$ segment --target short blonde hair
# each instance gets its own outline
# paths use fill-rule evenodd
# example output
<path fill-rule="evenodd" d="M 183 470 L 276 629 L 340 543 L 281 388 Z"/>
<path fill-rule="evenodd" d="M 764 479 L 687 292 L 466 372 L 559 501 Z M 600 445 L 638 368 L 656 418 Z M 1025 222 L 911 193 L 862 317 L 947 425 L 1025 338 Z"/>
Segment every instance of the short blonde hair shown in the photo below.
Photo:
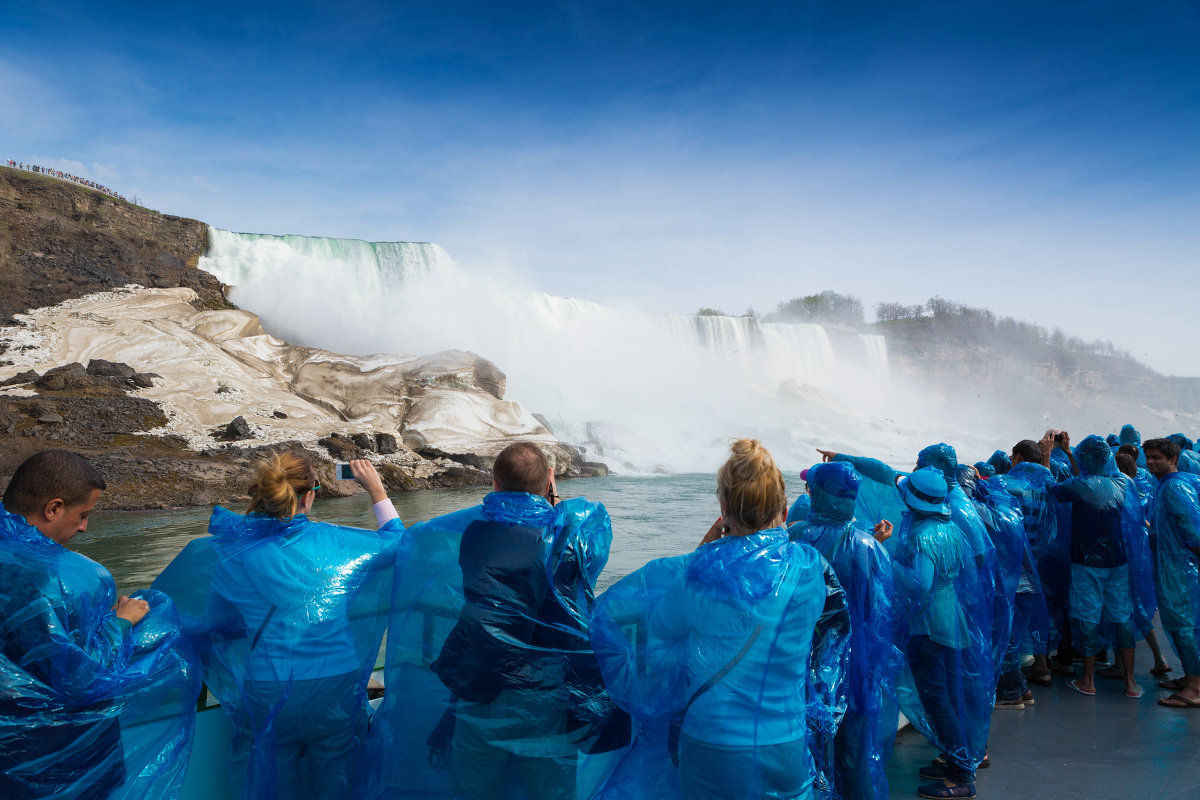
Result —
<path fill-rule="evenodd" d="M 731 444 L 731 455 L 717 472 L 718 496 L 725 505 L 727 516 L 750 531 L 763 530 L 786 511 L 786 494 L 784 480 L 770 452 L 756 439 L 739 439 Z"/>
<path fill-rule="evenodd" d="M 302 497 L 317 484 L 316 475 L 312 464 L 308 457 L 294 452 L 284 452 L 265 459 L 258 463 L 255 477 L 249 488 L 250 500 L 247 513 L 259 513 L 279 519 L 290 519 L 298 513 Z"/>

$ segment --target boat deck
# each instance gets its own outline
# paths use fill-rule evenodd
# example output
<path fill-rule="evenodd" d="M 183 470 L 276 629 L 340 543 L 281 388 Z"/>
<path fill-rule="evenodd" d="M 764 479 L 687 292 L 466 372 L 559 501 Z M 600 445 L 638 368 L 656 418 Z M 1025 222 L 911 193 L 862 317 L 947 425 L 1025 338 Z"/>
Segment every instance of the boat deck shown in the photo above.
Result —
<path fill-rule="evenodd" d="M 1157 706 L 1157 698 L 1170 693 L 1157 687 L 1157 678 L 1149 674 L 1152 660 L 1147 647 L 1139 641 L 1134 673 L 1146 692 L 1139 701 L 1125 698 L 1120 680 L 1097 678 L 1097 696 L 1087 698 L 1067 688 L 1068 677 L 1055 674 L 1051 688 L 1031 687 L 1037 703 L 1023 711 L 1003 710 L 994 712 L 989 745 L 991 766 L 978 772 L 977 796 L 1007 800 L 1150 800 L 1200 797 L 1200 709 L 1179 710 Z M 918 769 L 937 755 L 936 749 L 909 726 L 899 733 L 888 771 L 891 798 L 914 798 L 919 782 Z M 1169 677 L 1180 676 L 1179 663 L 1160 629 L 1159 638 L 1174 669 Z"/>

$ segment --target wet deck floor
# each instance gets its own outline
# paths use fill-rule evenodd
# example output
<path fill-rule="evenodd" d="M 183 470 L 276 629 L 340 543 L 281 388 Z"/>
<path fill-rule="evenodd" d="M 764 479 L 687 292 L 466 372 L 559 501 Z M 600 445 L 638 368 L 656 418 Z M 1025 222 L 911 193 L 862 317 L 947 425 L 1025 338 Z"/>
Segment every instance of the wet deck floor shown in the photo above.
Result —
<path fill-rule="evenodd" d="M 1135 672 L 1146 693 L 1139 701 L 1124 697 L 1120 680 L 1097 678 L 1097 696 L 1082 696 L 1067 688 L 1068 677 L 1055 674 L 1051 688 L 1031 687 L 1037 703 L 1023 711 L 1005 710 L 993 712 L 989 746 L 992 767 L 978 771 L 977 796 L 1005 800 L 1157 800 L 1161 798 L 1200 799 L 1200 709 L 1180 710 L 1157 706 L 1156 698 L 1168 695 L 1148 672 L 1153 663 L 1147 647 L 1139 641 Z M 914 798 L 920 782 L 917 771 L 938 753 L 921 735 L 908 726 L 898 736 L 888 771 L 891 798 Z M 1167 649 L 1166 660 L 1175 668 L 1170 677 L 1180 676 L 1179 664 L 1160 630 L 1159 639 Z"/>

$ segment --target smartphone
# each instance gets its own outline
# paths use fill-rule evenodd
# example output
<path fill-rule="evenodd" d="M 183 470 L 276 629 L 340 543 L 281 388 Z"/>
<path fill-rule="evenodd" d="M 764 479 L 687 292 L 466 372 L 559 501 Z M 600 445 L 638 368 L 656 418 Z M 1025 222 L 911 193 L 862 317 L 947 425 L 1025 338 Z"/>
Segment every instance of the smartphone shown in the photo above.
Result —
<path fill-rule="evenodd" d="M 350 463 L 337 462 L 335 468 L 335 475 L 338 480 L 355 480 Z"/>

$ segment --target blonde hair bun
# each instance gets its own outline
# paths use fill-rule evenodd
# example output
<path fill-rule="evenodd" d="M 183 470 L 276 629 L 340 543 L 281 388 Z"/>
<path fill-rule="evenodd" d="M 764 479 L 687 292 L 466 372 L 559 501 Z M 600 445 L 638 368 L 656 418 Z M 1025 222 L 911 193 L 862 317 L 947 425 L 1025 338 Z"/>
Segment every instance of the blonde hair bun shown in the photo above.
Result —
<path fill-rule="evenodd" d="M 291 519 L 299 512 L 302 497 L 317 484 L 315 471 L 308 457 L 294 452 L 285 452 L 268 457 L 258 463 L 254 480 L 249 487 L 250 503 L 247 509 L 248 513 L 259 513 L 281 519 Z"/>
<path fill-rule="evenodd" d="M 725 505 L 728 517 L 751 532 L 769 527 L 776 522 L 781 514 L 786 512 L 786 491 L 782 474 L 770 452 L 757 439 L 738 439 L 730 445 L 730 456 L 717 472 L 718 494 Z"/>

